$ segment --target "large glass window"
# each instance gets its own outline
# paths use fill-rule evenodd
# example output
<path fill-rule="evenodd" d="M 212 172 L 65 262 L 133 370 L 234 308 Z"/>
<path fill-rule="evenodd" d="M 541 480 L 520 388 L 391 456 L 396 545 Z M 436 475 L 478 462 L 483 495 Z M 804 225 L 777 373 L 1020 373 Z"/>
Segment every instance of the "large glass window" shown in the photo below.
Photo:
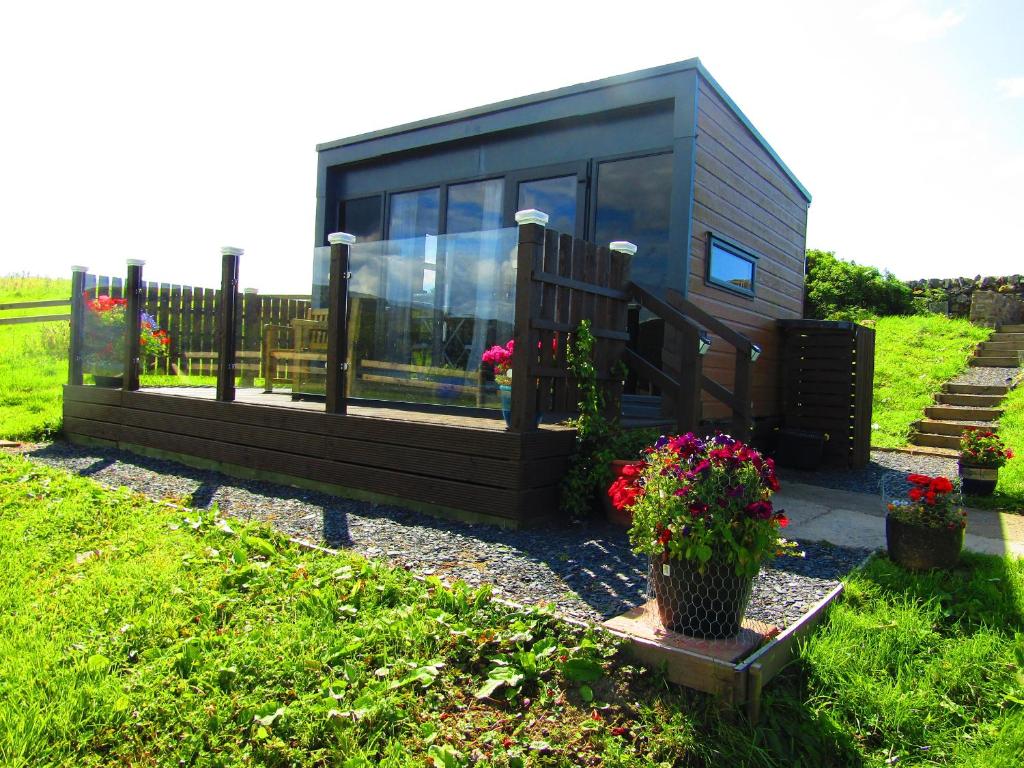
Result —
<path fill-rule="evenodd" d="M 446 215 L 446 234 L 497 229 L 501 227 L 504 179 L 492 179 L 484 181 L 466 183 L 449 186 Z"/>
<path fill-rule="evenodd" d="M 438 187 L 391 195 L 388 234 L 388 238 L 393 240 L 439 234 L 439 214 L 440 192 Z"/>
<path fill-rule="evenodd" d="M 339 230 L 356 236 L 359 241 L 373 241 L 380 240 L 382 236 L 382 200 L 380 196 L 376 195 L 370 197 L 360 198 L 342 202 L 339 212 Z"/>
<path fill-rule="evenodd" d="M 708 282 L 723 288 L 750 296 L 754 296 L 756 256 L 748 251 L 708 233 L 707 276 Z"/>
<path fill-rule="evenodd" d="M 595 243 L 605 245 L 614 240 L 628 240 L 638 245 L 638 251 L 631 264 L 630 278 L 638 284 L 656 289 L 663 287 L 667 282 L 670 254 L 669 247 L 670 203 L 672 175 L 672 154 L 665 154 L 603 162 L 599 164 L 597 179 Z"/>
<path fill-rule="evenodd" d="M 518 186 L 518 201 L 517 210 L 536 209 L 549 214 L 548 227 L 562 234 L 576 235 L 577 193 L 578 182 L 576 175 L 522 182 Z"/>

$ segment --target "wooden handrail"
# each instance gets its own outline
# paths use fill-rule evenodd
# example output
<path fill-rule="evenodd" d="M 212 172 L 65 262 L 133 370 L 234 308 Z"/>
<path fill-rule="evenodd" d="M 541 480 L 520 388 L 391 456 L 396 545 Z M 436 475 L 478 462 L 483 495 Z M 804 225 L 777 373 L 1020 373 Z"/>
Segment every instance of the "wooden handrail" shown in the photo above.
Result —
<path fill-rule="evenodd" d="M 627 293 L 643 306 L 663 319 L 677 330 L 684 331 L 688 328 L 697 329 L 697 324 L 692 320 L 660 298 L 634 283 L 628 283 L 627 288 Z"/>

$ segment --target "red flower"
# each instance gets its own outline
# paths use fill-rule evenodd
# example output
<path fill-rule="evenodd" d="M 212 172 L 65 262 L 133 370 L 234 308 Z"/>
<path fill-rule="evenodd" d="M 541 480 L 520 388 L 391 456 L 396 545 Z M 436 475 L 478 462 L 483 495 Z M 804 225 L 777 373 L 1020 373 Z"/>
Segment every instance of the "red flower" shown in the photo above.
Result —
<path fill-rule="evenodd" d="M 915 485 L 927 486 L 932 482 L 932 478 L 921 474 L 911 474 L 907 476 L 907 481 Z"/>
<path fill-rule="evenodd" d="M 667 543 L 671 540 L 672 536 L 671 531 L 667 528 L 663 529 L 658 537 L 658 541 L 663 545 L 667 545 Z"/>
<path fill-rule="evenodd" d="M 933 490 L 928 490 L 925 494 L 925 498 L 927 505 L 934 506 L 936 502 L 936 494 Z"/>
<path fill-rule="evenodd" d="M 909 498 L 913 501 L 920 501 L 924 493 L 922 489 L 918 487 L 913 487 L 915 488 L 911 488 L 908 494 Z"/>
<path fill-rule="evenodd" d="M 944 477 L 935 477 L 930 484 L 930 490 L 939 493 L 949 493 L 953 491 L 953 486 L 950 480 Z"/>

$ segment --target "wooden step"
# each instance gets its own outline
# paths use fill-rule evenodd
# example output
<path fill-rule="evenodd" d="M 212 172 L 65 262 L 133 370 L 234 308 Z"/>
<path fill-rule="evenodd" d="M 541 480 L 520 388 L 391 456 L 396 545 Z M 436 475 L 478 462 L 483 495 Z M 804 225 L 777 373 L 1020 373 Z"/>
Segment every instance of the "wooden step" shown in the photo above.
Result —
<path fill-rule="evenodd" d="M 1024 324 L 1008 324 L 1000 327 L 998 332 L 1009 333 L 1024 333 Z"/>
<path fill-rule="evenodd" d="M 935 396 L 936 404 L 978 407 L 994 407 L 999 405 L 1002 399 L 1000 395 L 971 394 L 953 393 L 940 393 Z"/>
<path fill-rule="evenodd" d="M 970 359 L 970 365 L 977 367 L 1018 367 L 1019 361 L 1017 356 L 1010 357 L 1002 356 L 998 357 L 990 356 L 977 356 Z"/>
<path fill-rule="evenodd" d="M 925 416 L 931 419 L 955 421 L 981 421 L 985 422 L 998 420 L 1002 413 L 1002 409 L 988 407 L 984 408 L 943 405 L 933 405 L 925 408 Z"/>
<path fill-rule="evenodd" d="M 1020 332 L 995 332 L 986 340 L 990 342 L 1016 342 L 1024 340 L 1024 333 Z"/>
<path fill-rule="evenodd" d="M 919 420 L 912 425 L 917 432 L 948 435 L 959 437 L 967 426 L 979 426 L 992 427 L 992 425 L 986 422 L 976 422 L 954 421 L 930 419 L 925 418 Z"/>
<path fill-rule="evenodd" d="M 1024 351 L 1024 342 L 1016 341 L 987 341 L 980 344 L 978 348 L 978 352 L 984 352 L 1005 354 L 1009 354 Z"/>
<path fill-rule="evenodd" d="M 1005 396 L 1009 391 L 1009 387 L 1004 385 L 985 385 L 954 383 L 948 383 L 944 385 L 943 390 L 948 393 L 957 394 L 996 395 Z"/>
<path fill-rule="evenodd" d="M 959 436 L 928 433 L 917 432 L 913 432 L 910 437 L 910 443 L 916 445 L 953 450 L 959 450 L 959 444 L 960 440 Z"/>

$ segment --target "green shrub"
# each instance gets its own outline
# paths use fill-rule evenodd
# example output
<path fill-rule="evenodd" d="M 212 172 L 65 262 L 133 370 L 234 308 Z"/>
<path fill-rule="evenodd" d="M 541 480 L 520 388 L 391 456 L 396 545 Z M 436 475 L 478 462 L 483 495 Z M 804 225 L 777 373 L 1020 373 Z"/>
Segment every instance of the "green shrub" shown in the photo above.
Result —
<path fill-rule="evenodd" d="M 807 271 L 805 282 L 805 317 L 817 319 L 861 321 L 869 316 L 908 315 L 921 313 L 924 307 L 916 303 L 910 288 L 888 272 L 880 272 L 877 268 L 844 261 L 836 258 L 833 251 L 811 250 L 806 251 Z"/>

